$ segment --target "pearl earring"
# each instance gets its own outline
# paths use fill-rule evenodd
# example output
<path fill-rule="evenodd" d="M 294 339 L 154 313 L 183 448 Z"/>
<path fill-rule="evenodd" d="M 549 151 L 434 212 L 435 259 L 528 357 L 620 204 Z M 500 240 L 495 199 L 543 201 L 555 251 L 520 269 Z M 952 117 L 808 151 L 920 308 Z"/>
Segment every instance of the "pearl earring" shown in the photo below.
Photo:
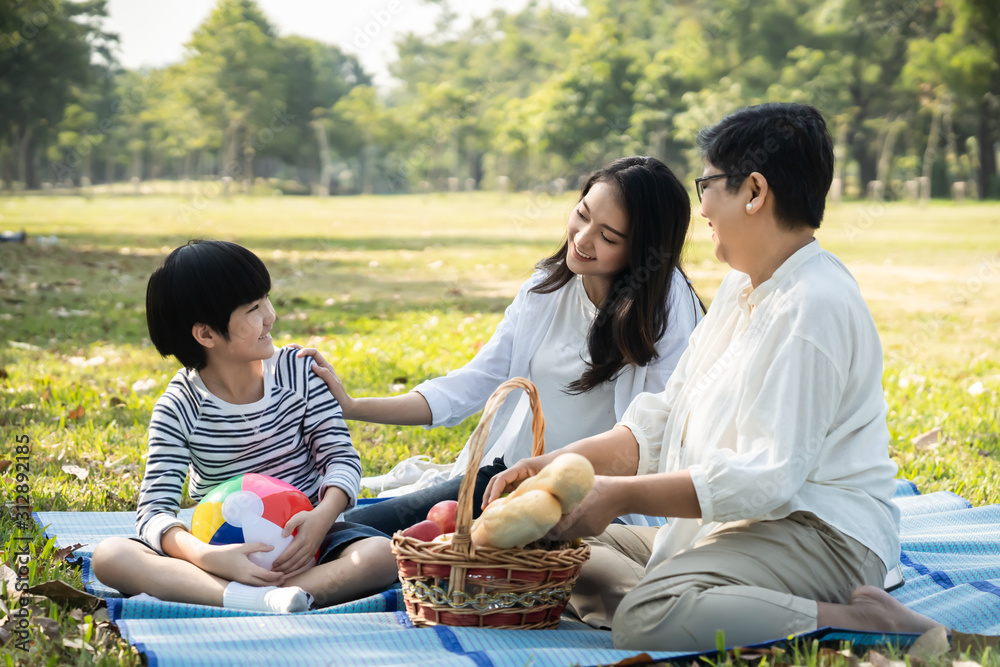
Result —
<path fill-rule="evenodd" d="M 746 203 L 746 208 L 747 212 L 750 212 L 752 209 L 752 203 L 748 203 L 747 205 Z"/>

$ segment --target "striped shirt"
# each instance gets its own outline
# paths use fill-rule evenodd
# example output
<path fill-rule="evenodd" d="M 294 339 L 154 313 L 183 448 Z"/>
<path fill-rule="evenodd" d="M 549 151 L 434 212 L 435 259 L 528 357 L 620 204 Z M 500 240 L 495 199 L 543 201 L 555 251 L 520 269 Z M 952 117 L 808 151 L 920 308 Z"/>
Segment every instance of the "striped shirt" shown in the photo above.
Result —
<path fill-rule="evenodd" d="M 334 485 L 348 494 L 348 508 L 355 506 L 361 480 L 361 462 L 342 416 L 342 409 L 321 378 L 311 370 L 312 358 L 295 358 L 296 348 L 282 348 L 263 361 L 264 397 L 255 403 L 243 405 L 228 404 L 209 392 L 195 369 L 180 369 L 154 407 L 149 427 L 146 469 L 139 493 L 136 527 L 141 538 L 158 551 L 162 534 L 173 525 L 186 526 L 177 516 L 185 478 L 189 476 L 188 495 L 197 501 L 215 486 L 235 476 L 248 473 L 268 474 L 295 486 L 317 504 L 323 488 Z"/>

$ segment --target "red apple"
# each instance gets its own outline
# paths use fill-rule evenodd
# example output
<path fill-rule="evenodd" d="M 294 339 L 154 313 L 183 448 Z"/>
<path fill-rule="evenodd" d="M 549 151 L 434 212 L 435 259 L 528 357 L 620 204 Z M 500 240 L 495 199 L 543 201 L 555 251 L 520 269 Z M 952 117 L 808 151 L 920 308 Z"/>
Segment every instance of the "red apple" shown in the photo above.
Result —
<path fill-rule="evenodd" d="M 402 531 L 403 536 L 425 541 L 431 541 L 438 536 L 443 534 L 441 527 L 433 521 L 427 520 L 423 520 Z"/>
<path fill-rule="evenodd" d="M 441 529 L 443 533 L 450 533 L 455 531 L 456 527 L 457 501 L 453 500 L 443 500 L 432 506 L 427 515 L 427 519 L 436 523 Z"/>

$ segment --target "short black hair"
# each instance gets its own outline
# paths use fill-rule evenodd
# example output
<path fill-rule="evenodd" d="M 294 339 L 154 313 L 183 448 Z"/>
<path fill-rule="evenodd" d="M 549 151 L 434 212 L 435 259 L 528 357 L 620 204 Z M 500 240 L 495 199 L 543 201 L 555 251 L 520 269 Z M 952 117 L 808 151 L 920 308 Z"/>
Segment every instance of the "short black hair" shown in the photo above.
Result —
<path fill-rule="evenodd" d="M 162 356 L 174 355 L 186 368 L 203 369 L 207 363 L 205 351 L 192 335 L 192 328 L 196 323 L 206 324 L 228 339 L 228 325 L 231 315 L 237 308 L 267 295 L 271 286 L 270 276 L 262 261 L 250 251 L 234 243 L 210 240 L 193 240 L 171 252 L 149 278 L 146 296 L 146 320 L 151 341 Z"/>
<path fill-rule="evenodd" d="M 818 229 L 823 218 L 826 196 L 832 183 L 834 162 L 833 143 L 821 113 L 811 106 L 793 103 L 768 103 L 740 109 L 726 117 L 716 125 L 702 130 L 697 137 L 697 142 L 708 162 L 728 175 L 726 186 L 729 191 L 736 191 L 753 171 L 759 172 L 766 178 L 769 188 L 774 194 L 775 215 L 779 223 L 790 229 L 806 225 Z"/>

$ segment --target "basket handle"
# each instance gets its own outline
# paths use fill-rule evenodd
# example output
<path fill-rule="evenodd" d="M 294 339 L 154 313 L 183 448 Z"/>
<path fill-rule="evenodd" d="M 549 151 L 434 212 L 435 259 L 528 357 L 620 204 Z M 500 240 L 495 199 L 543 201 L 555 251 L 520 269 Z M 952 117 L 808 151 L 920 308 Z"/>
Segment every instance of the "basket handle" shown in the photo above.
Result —
<path fill-rule="evenodd" d="M 452 540 L 453 547 L 468 552 L 471 546 L 471 538 L 470 531 L 472 519 L 475 484 L 490 427 L 496 413 L 510 392 L 516 389 L 522 389 L 527 393 L 532 414 L 532 457 L 544 454 L 544 441 L 545 421 L 536 387 L 531 381 L 521 377 L 515 377 L 501 384 L 493 393 L 488 400 L 481 419 L 470 439 L 470 454 L 465 475 L 461 484 L 458 497 L 455 535 Z"/>

